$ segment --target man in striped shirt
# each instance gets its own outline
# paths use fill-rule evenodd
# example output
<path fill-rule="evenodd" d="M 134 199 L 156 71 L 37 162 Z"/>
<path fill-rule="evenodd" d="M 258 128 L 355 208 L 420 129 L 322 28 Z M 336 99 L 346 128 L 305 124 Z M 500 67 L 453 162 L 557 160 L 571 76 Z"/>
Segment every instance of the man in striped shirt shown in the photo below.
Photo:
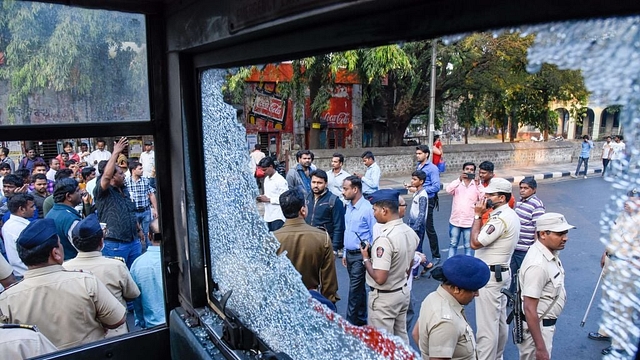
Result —
<path fill-rule="evenodd" d="M 539 217 L 546 212 L 543 202 L 536 196 L 537 184 L 536 179 L 530 178 L 525 178 L 519 184 L 519 191 L 521 198 L 516 205 L 515 210 L 520 220 L 520 230 L 519 239 L 511 259 L 510 267 L 513 275 L 517 273 L 530 246 L 534 244 L 536 231 L 536 222 Z M 515 275 L 512 279 L 511 290 L 515 291 Z"/>

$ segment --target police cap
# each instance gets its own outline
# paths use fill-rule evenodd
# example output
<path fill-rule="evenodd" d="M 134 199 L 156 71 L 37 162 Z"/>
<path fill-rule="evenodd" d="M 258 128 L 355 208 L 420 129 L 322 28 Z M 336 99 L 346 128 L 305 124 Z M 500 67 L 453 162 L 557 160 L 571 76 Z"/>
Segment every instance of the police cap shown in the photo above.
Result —
<path fill-rule="evenodd" d="M 368 199 L 372 205 L 380 201 L 387 201 L 398 202 L 399 193 L 397 190 L 389 189 L 381 189 L 371 194 Z"/>
<path fill-rule="evenodd" d="M 36 220 L 32 222 L 22 231 L 17 240 L 17 244 L 26 249 L 31 249 L 43 244 L 50 242 L 57 244 L 58 240 L 56 225 L 53 219 L 46 218 L 44 219 Z"/>
<path fill-rule="evenodd" d="M 455 255 L 445 261 L 442 267 L 444 275 L 451 284 L 465 290 L 476 291 L 486 285 L 490 277 L 490 270 L 486 263 L 479 259 L 472 256 L 464 255 Z"/>
<path fill-rule="evenodd" d="M 98 219 L 97 215 L 93 213 L 88 216 L 77 224 L 72 231 L 72 237 L 77 238 L 84 239 L 92 237 L 98 234 L 102 234 L 102 229 Z"/>

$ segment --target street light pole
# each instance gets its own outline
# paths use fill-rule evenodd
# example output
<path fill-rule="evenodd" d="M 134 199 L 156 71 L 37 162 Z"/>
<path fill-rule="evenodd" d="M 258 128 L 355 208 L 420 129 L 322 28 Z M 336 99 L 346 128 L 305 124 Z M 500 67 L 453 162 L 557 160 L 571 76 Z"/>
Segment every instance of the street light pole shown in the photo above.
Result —
<path fill-rule="evenodd" d="M 428 144 L 426 145 L 432 146 L 433 142 L 433 133 L 435 129 L 434 125 L 435 123 L 435 107 L 436 85 L 436 66 L 437 44 L 437 39 L 433 39 L 432 42 L 431 74 L 430 91 L 429 123 L 428 130 Z"/>

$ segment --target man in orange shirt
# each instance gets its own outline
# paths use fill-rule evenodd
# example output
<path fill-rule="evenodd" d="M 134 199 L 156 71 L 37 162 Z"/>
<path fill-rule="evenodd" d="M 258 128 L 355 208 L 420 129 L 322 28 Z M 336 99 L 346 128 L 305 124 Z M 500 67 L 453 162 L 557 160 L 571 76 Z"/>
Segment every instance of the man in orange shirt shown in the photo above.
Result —
<path fill-rule="evenodd" d="M 479 166 L 479 170 L 478 175 L 480 180 L 480 184 L 478 188 L 481 193 L 484 194 L 484 190 L 490 183 L 491 179 L 495 177 L 494 170 L 494 164 L 489 161 L 483 161 Z M 491 209 L 482 215 L 482 226 L 486 223 L 492 210 Z M 513 209 L 515 208 L 515 198 L 512 196 L 508 202 L 509 207 Z"/>

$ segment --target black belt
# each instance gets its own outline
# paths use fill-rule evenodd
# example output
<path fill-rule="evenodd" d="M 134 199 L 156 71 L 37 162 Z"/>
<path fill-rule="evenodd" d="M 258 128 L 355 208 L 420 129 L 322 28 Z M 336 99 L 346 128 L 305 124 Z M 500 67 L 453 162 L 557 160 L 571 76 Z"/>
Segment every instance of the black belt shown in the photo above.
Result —
<path fill-rule="evenodd" d="M 391 290 L 385 290 L 373 288 L 371 288 L 372 291 L 376 291 L 380 293 L 394 293 L 402 290 L 404 286 L 403 287 Z"/>
<path fill-rule="evenodd" d="M 501 272 L 504 272 L 509 270 L 509 266 L 503 265 L 501 265 Z M 496 265 L 489 265 L 490 271 L 495 272 L 496 270 Z"/>
<path fill-rule="evenodd" d="M 139 207 L 134 211 L 141 213 L 139 212 L 144 212 L 150 208 L 148 207 Z"/>
<path fill-rule="evenodd" d="M 104 241 L 116 242 L 121 243 L 129 243 L 132 241 L 125 241 L 117 239 L 111 238 L 105 238 Z"/>
<path fill-rule="evenodd" d="M 554 325 L 556 324 L 557 320 L 558 319 L 543 319 L 542 321 L 543 327 L 555 326 Z"/>
<path fill-rule="evenodd" d="M 347 249 L 347 251 L 346 249 L 347 253 L 352 254 L 361 254 L 361 251 L 359 249 L 353 250 Z"/>

